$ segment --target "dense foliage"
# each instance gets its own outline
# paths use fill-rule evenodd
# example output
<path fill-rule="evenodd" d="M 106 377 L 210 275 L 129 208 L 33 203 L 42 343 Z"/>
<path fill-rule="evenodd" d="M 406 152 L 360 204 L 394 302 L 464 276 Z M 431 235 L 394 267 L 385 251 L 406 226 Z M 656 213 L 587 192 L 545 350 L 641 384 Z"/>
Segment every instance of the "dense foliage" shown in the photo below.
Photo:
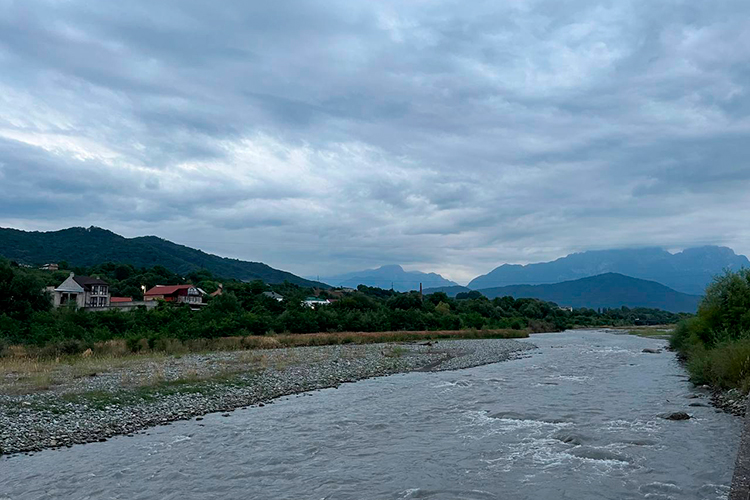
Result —
<path fill-rule="evenodd" d="M 533 331 L 554 331 L 577 326 L 656 324 L 676 321 L 681 316 L 657 310 L 620 308 L 597 311 L 591 309 L 563 310 L 554 304 L 534 299 L 501 297 L 490 300 L 480 294 L 470 294 L 466 298 L 452 299 L 444 293 L 435 293 L 422 298 L 417 292 L 403 293 L 363 286 L 350 293 L 339 290 L 316 290 L 320 297 L 333 299 L 333 304 L 313 308 L 304 306 L 301 301 L 316 291 L 288 283 L 270 286 L 259 281 L 250 282 L 224 281 L 224 294 L 210 299 L 200 311 L 192 311 L 186 306 L 163 304 L 151 311 L 141 310 L 130 312 L 111 311 L 91 313 L 65 308 L 53 310 L 43 288 L 48 285 L 59 285 L 68 275 L 68 271 L 49 272 L 15 267 L 8 263 L 0 263 L 0 342 L 42 345 L 63 342 L 94 343 L 116 338 L 137 340 L 213 338 L 228 336 L 262 335 L 272 332 L 310 333 L 315 332 L 363 331 L 372 332 L 397 330 L 526 329 Z M 86 269 L 75 269 L 77 274 L 98 275 L 109 282 L 113 294 L 140 298 L 142 285 L 148 287 L 158 284 L 194 283 L 209 292 L 216 289 L 219 281 L 207 271 L 196 271 L 182 278 L 163 268 L 137 269 L 132 266 L 109 263 Z M 271 289 L 285 297 L 282 303 L 263 294 Z"/>
<path fill-rule="evenodd" d="M 706 383 L 723 388 L 738 387 L 747 392 L 750 388 L 750 269 L 743 269 L 737 272 L 729 271 L 718 277 L 708 286 L 696 316 L 681 322 L 671 338 L 671 345 L 679 351 L 687 360 L 692 379 L 697 383 Z"/>

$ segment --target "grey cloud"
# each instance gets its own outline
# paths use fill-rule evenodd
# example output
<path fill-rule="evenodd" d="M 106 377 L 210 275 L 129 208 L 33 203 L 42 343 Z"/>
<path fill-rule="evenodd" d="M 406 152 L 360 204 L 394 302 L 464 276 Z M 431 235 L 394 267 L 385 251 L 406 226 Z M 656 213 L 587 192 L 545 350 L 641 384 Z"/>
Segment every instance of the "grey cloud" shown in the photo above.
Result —
<path fill-rule="evenodd" d="M 131 233 L 151 232 L 187 242 L 194 232 L 206 249 L 270 263 L 303 274 L 331 274 L 393 261 L 462 273 L 451 277 L 463 281 L 502 262 L 546 259 L 588 248 L 649 245 L 731 244 L 746 254 L 750 247 L 741 219 L 750 215 L 741 195 L 750 187 L 746 139 L 750 130 L 747 58 L 750 54 L 750 5 L 740 0 L 712 4 L 679 0 L 648 2 L 526 0 L 512 3 L 446 1 L 415 4 L 400 2 L 224 2 L 220 5 L 174 0 L 162 2 L 0 2 L 0 95 L 0 153 L 0 222 L 47 219 L 63 225 L 96 223 Z M 94 196 L 104 207 L 93 215 L 82 199 Z"/>

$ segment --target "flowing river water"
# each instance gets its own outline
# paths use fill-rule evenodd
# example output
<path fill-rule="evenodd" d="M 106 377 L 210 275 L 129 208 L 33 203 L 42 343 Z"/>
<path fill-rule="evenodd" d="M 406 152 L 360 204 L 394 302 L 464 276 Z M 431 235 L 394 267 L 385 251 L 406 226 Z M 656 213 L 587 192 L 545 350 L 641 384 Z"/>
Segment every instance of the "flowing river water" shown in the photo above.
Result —
<path fill-rule="evenodd" d="M 228 419 L 214 413 L 201 421 L 180 422 L 131 437 L 117 437 L 111 441 L 0 459 L 0 499 L 74 498 L 79 499 L 442 499 L 726 499 L 742 426 L 741 419 L 695 403 L 708 403 L 704 393 L 692 388 L 673 353 L 647 354 L 642 349 L 663 347 L 662 341 L 596 331 L 572 331 L 563 333 L 534 335 L 529 341 L 541 347 L 522 359 L 451 372 L 402 374 L 286 398 L 265 407 L 234 411 Z M 694 417 L 686 422 L 661 419 L 660 413 L 685 410 Z"/>

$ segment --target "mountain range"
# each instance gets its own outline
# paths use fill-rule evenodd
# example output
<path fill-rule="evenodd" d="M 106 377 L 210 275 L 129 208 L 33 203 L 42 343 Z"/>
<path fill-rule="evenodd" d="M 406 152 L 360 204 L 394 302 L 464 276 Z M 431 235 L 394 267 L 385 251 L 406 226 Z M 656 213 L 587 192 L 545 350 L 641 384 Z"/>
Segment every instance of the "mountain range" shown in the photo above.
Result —
<path fill-rule="evenodd" d="M 503 264 L 487 274 L 476 278 L 464 287 L 437 274 L 405 270 L 397 264 L 322 278 L 323 282 L 306 279 L 259 262 L 250 262 L 221 257 L 153 236 L 126 238 L 108 230 L 95 227 L 85 228 L 78 227 L 50 232 L 30 232 L 0 227 L 0 256 L 23 264 L 38 265 L 50 262 L 66 261 L 72 266 L 91 266 L 107 262 L 129 263 L 137 267 L 162 266 L 181 275 L 200 269 L 207 269 L 217 276 L 248 281 L 255 279 L 274 284 L 287 281 L 301 286 L 327 288 L 331 285 L 355 288 L 358 284 L 400 291 L 418 290 L 421 282 L 427 293 L 442 291 L 452 296 L 464 291 L 477 290 L 491 298 L 496 296 L 533 297 L 571 307 L 651 307 L 677 312 L 694 311 L 707 284 L 717 275 L 728 269 L 750 268 L 750 260 L 727 247 L 709 246 L 688 249 L 674 254 L 658 248 L 592 251 L 572 254 L 554 261 L 524 265 Z"/>
<path fill-rule="evenodd" d="M 615 273 L 605 273 L 600 275 L 552 284 L 530 285 L 513 285 L 475 290 L 489 298 L 508 296 L 516 298 L 535 298 L 574 308 L 586 307 L 591 308 L 643 307 L 660 309 L 672 312 L 695 312 L 701 297 L 676 291 L 657 282 L 639 279 Z M 455 297 L 460 293 L 471 292 L 471 288 L 460 286 L 447 286 L 425 289 L 424 294 L 443 292 L 450 297 Z"/>
<path fill-rule="evenodd" d="M 702 294 L 715 275 L 720 274 L 726 269 L 737 270 L 743 267 L 750 267 L 750 261 L 744 255 L 737 255 L 731 248 L 715 246 L 694 247 L 674 254 L 662 249 L 656 248 L 591 251 L 572 254 L 550 262 L 523 265 L 503 264 L 487 274 L 475 278 L 468 284 L 469 288 L 477 290 L 514 285 L 528 285 L 556 283 L 609 273 L 617 273 L 636 278 L 658 282 L 680 292 L 696 295 Z"/>
<path fill-rule="evenodd" d="M 95 227 L 86 228 L 76 227 L 58 231 L 46 232 L 30 232 L 0 227 L 0 256 L 23 264 L 38 265 L 50 262 L 67 261 L 70 265 L 87 267 L 106 262 L 117 262 L 131 264 L 137 267 L 149 267 L 160 265 L 172 271 L 183 275 L 195 270 L 206 269 L 218 277 L 231 278 L 248 281 L 259 280 L 273 284 L 288 282 L 307 287 L 329 288 L 328 285 L 302 278 L 291 273 L 275 269 L 263 263 L 224 258 L 153 236 L 126 238 L 108 230 Z"/>
<path fill-rule="evenodd" d="M 386 265 L 378 268 L 352 272 L 329 277 L 322 278 L 321 281 L 336 286 L 355 288 L 360 284 L 386 289 L 392 288 L 397 291 L 403 292 L 415 290 L 419 290 L 420 282 L 424 288 L 430 287 L 451 286 L 458 285 L 454 282 L 446 279 L 435 273 L 426 273 L 418 271 L 405 271 L 400 265 Z"/>
<path fill-rule="evenodd" d="M 679 292 L 654 281 L 643 280 L 616 273 L 606 273 L 600 275 L 552 284 L 532 285 L 514 285 L 482 289 L 478 291 L 489 298 L 508 296 L 516 298 L 536 298 L 563 306 L 578 308 L 584 307 L 591 308 L 644 307 L 660 309 L 672 312 L 695 312 L 701 297 Z"/>

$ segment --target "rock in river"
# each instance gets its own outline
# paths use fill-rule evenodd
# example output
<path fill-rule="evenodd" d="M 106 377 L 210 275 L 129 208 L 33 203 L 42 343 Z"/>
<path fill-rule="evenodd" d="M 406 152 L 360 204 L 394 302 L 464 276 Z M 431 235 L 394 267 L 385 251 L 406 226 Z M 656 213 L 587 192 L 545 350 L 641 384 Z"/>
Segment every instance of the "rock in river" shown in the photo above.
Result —
<path fill-rule="evenodd" d="M 685 412 L 673 412 L 675 413 L 670 413 L 659 415 L 663 418 L 669 420 L 673 420 L 678 421 L 683 420 L 687 420 L 691 418 L 691 416 Z"/>

